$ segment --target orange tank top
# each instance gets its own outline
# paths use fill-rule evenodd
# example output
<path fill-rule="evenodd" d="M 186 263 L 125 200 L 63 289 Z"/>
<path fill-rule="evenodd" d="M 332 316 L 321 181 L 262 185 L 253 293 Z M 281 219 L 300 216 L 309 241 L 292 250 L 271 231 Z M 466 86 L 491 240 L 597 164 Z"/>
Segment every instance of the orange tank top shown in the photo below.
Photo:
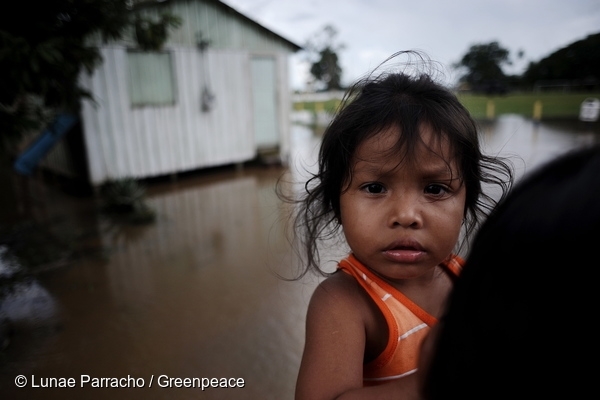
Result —
<path fill-rule="evenodd" d="M 363 374 L 363 381 L 365 386 L 376 385 L 414 373 L 417 368 L 421 343 L 437 319 L 425 311 L 388 283 L 376 275 L 360 262 L 352 254 L 339 262 L 338 268 L 354 277 L 374 301 L 382 312 L 388 326 L 388 342 L 383 352 L 375 359 L 364 365 Z M 461 271 L 464 261 L 458 256 L 452 255 L 441 264 L 451 276 L 456 277 Z"/>

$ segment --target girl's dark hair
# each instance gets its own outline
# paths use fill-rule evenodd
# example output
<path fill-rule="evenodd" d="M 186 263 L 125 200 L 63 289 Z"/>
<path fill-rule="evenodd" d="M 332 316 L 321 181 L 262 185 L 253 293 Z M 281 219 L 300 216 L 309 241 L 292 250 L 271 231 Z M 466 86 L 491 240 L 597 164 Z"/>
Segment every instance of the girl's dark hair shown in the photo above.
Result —
<path fill-rule="evenodd" d="M 305 266 L 298 278 L 312 270 L 324 276 L 329 275 L 321 268 L 318 247 L 318 241 L 337 235 L 340 228 L 340 196 L 350 178 L 353 156 L 358 146 L 366 140 L 389 128 L 399 128 L 401 133 L 396 147 L 389 151 L 399 155 L 399 162 L 405 157 L 410 158 L 421 139 L 420 131 L 424 124 L 428 124 L 439 138 L 447 138 L 456 160 L 462 182 L 466 186 L 465 233 L 467 237 L 474 231 L 480 222 L 495 206 L 496 200 L 482 191 L 482 183 L 500 186 L 502 198 L 512 184 L 513 176 L 510 166 L 501 159 L 484 155 L 480 150 L 477 127 L 469 113 L 450 90 L 433 80 L 430 74 L 419 73 L 413 76 L 403 72 L 384 72 L 378 75 L 371 74 L 355 83 L 346 93 L 334 118 L 325 131 L 320 148 L 317 172 L 311 176 L 304 186 L 304 194 L 298 199 L 289 199 L 299 205 L 294 223 L 294 231 L 305 251 Z M 403 55 L 417 55 L 423 62 L 423 58 L 418 52 L 399 52 L 387 60 Z"/>

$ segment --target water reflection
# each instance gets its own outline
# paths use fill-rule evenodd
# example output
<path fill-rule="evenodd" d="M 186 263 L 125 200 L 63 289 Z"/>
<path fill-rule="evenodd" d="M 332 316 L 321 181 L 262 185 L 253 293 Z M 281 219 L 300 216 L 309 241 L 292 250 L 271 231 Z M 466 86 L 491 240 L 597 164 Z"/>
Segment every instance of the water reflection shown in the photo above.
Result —
<path fill-rule="evenodd" d="M 482 144 L 485 152 L 492 154 L 498 154 L 509 158 L 514 162 L 518 178 L 528 171 L 566 151 L 578 147 L 592 144 L 600 141 L 598 124 L 591 124 L 580 122 L 548 122 L 536 123 L 517 115 L 504 115 L 491 122 L 480 123 Z"/>
<path fill-rule="evenodd" d="M 149 380 L 151 375 L 165 374 L 174 377 L 228 377 L 245 378 L 244 389 L 215 389 L 201 394 L 204 398 L 277 399 L 291 398 L 303 341 L 303 315 L 314 284 L 282 281 L 275 275 L 285 271 L 292 261 L 289 246 L 283 234 L 285 219 L 273 190 L 275 181 L 283 170 L 262 169 L 230 170 L 173 183 L 155 185 L 149 189 L 149 203 L 157 212 L 158 220 L 152 225 L 116 229 L 106 221 L 99 220 L 102 246 L 109 251 L 108 261 L 95 258 L 81 260 L 77 265 L 45 275 L 42 279 L 48 293 L 61 305 L 58 328 L 35 339 L 17 334 L 8 349 L 7 360 L 2 367 L 2 389 L 9 398 L 56 398 L 66 396 L 92 398 L 126 398 L 134 395 L 146 398 L 188 398 L 200 396 L 197 389 L 84 390 L 78 389 L 16 389 L 13 380 L 17 374 L 41 377 L 78 377 L 82 374 L 99 377 L 140 377 Z M 34 354 L 24 357 L 32 342 L 36 342 Z"/>
<path fill-rule="evenodd" d="M 53 398 L 123 399 L 133 397 L 152 399 L 180 399 L 195 398 L 218 399 L 291 399 L 304 339 L 304 316 L 308 300 L 317 281 L 288 282 L 277 278 L 276 273 L 289 274 L 296 260 L 284 235 L 288 210 L 280 204 L 274 192 L 275 182 L 286 170 L 277 168 L 248 168 L 243 170 L 227 169 L 203 173 L 173 182 L 153 184 L 149 189 L 149 203 L 157 212 L 157 221 L 151 225 L 123 227 L 101 218 L 89 218 L 89 206 L 79 216 L 107 257 L 84 257 L 75 264 L 45 274 L 3 305 L 4 313 L 17 322 L 16 332 L 0 363 L 0 385 L 3 399 Z M 520 117 L 508 116 L 482 125 L 482 138 L 487 152 L 513 156 L 519 175 L 569 149 L 598 141 L 599 134 L 579 124 L 561 126 L 533 123 Z M 128 389 L 18 389 L 13 382 L 17 374 L 42 378 L 79 377 L 82 373 L 95 377 L 142 377 L 147 385 L 152 375 L 156 378 L 161 374 L 179 378 L 224 377 L 245 378 L 244 389 L 162 389 L 157 387 Z M 292 145 L 295 151 L 290 163 L 289 180 L 300 182 L 307 178 L 306 170 L 314 170 L 319 139 L 308 127 L 294 126 Z M 72 211 L 75 203 L 89 201 L 53 195 L 52 204 Z M 331 259 L 336 259 L 345 249 L 332 248 Z M 289 190 L 300 190 L 300 183 Z M 29 309 L 22 304 L 35 304 Z"/>

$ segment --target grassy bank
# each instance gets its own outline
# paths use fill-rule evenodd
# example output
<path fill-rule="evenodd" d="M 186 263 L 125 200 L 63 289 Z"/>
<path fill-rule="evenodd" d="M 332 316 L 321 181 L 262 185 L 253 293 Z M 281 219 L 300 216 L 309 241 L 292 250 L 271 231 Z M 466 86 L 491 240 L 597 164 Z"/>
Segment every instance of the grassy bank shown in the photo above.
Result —
<path fill-rule="evenodd" d="M 581 104 L 588 97 L 600 98 L 600 93 L 567 93 L 544 92 L 540 93 L 529 93 L 509 94 L 502 96 L 488 96 L 468 94 L 458 94 L 460 100 L 471 113 L 473 117 L 479 119 L 488 118 L 504 114 L 518 114 L 528 118 L 533 118 L 536 114 L 536 101 L 538 104 L 537 115 L 542 119 L 577 119 L 579 115 Z"/>
<path fill-rule="evenodd" d="M 342 101 L 337 99 L 334 99 L 321 102 L 294 102 L 293 106 L 294 110 L 298 111 L 301 110 L 305 110 L 313 112 L 318 112 L 325 111 L 331 113 L 333 113 L 341 102 Z"/>
<path fill-rule="evenodd" d="M 591 97 L 600 99 L 600 93 L 575 93 L 553 92 L 541 92 L 539 93 L 515 93 L 499 96 L 488 96 L 462 93 L 457 95 L 459 99 L 476 119 L 492 118 L 504 114 L 518 114 L 528 118 L 534 118 L 536 111 L 540 119 L 578 119 L 581 104 L 585 99 Z M 294 103 L 294 110 L 307 110 L 315 112 L 322 111 L 333 112 L 339 103 L 336 99 L 323 102 L 300 102 Z"/>

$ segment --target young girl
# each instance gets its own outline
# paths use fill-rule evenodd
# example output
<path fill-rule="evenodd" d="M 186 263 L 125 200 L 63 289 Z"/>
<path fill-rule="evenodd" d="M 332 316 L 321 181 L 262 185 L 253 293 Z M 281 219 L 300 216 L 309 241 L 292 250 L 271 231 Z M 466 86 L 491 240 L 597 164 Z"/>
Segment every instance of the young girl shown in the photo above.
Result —
<path fill-rule="evenodd" d="M 495 201 L 482 192 L 482 183 L 499 185 L 503 196 L 512 182 L 512 173 L 506 162 L 481 154 L 475 122 L 454 95 L 427 75 L 410 76 L 403 73 L 383 73 L 360 81 L 347 93 L 338 113 L 325 132 L 319 154 L 319 170 L 308 182 L 295 225 L 306 248 L 307 266 L 302 275 L 311 269 L 329 277 L 316 288 L 309 305 L 306 324 L 306 342 L 296 387 L 296 399 L 365 399 L 406 398 L 417 396 L 416 369 L 421 342 L 441 314 L 453 281 L 461 269 L 462 259 L 453 254 L 462 228 L 467 237 L 495 205 Z M 329 274 L 321 269 L 318 248 L 320 240 L 335 234 L 340 228 L 351 251 L 347 258 L 340 261 L 336 272 Z"/>

